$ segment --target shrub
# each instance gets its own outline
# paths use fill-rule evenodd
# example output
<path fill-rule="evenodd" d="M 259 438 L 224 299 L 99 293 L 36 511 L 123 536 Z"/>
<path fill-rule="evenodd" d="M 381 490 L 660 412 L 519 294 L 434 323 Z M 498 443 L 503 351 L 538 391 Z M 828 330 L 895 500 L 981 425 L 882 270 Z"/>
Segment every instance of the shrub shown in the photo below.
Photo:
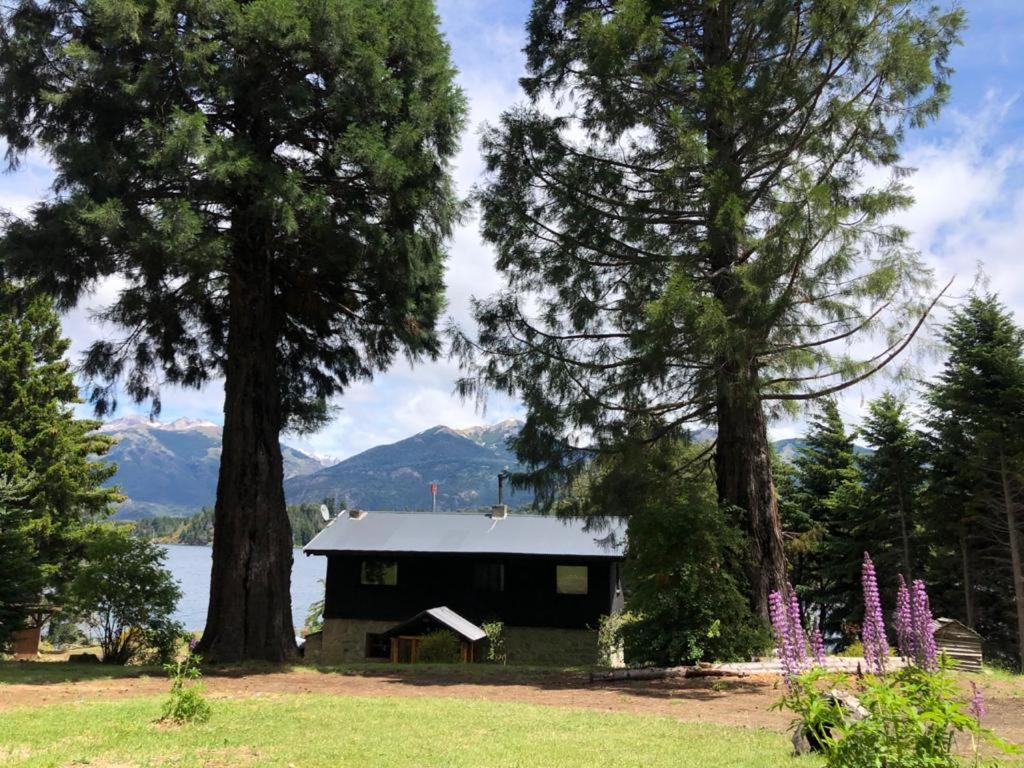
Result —
<path fill-rule="evenodd" d="M 887 669 L 889 650 L 873 564 L 865 553 L 863 573 L 864 601 L 867 615 L 862 630 L 862 644 L 869 673 L 858 678 L 843 672 L 829 672 L 815 665 L 822 661 L 806 653 L 807 643 L 800 624 L 800 609 L 790 586 L 788 601 L 778 592 L 772 594 L 772 620 L 779 656 L 783 665 L 787 692 L 777 707 L 791 709 L 797 716 L 795 727 L 812 746 L 823 753 L 828 768 L 953 768 L 963 764 L 954 751 L 957 735 L 969 736 L 975 747 L 974 763 L 979 761 L 977 746 L 982 737 L 1004 748 L 1008 747 L 980 725 L 986 709 L 980 692 L 975 688 L 972 699 L 964 701 L 947 659 L 938 656 L 934 645 L 932 616 L 923 582 L 915 582 L 912 592 L 902 581 L 897 618 L 898 651 L 908 665 L 895 671 Z"/>
<path fill-rule="evenodd" d="M 311 634 L 322 630 L 324 622 L 325 598 L 325 593 L 322 597 L 310 604 L 305 622 L 307 634 Z M 326 584 L 324 579 L 318 580 L 326 591 Z"/>
<path fill-rule="evenodd" d="M 641 615 L 630 611 L 626 611 L 600 617 L 598 631 L 598 649 L 599 663 L 606 666 L 611 666 L 623 655 L 624 635 L 627 628 L 642 619 Z"/>
<path fill-rule="evenodd" d="M 419 649 L 419 661 L 423 663 L 452 663 L 460 661 L 460 642 L 455 634 L 447 630 L 440 630 L 429 633 L 421 639 Z"/>
<path fill-rule="evenodd" d="M 194 640 L 183 660 L 165 664 L 165 668 L 171 681 L 171 688 L 169 698 L 164 704 L 161 719 L 179 724 L 202 723 L 210 720 L 211 708 L 203 693 L 200 668 L 201 658 L 192 653 Z"/>
<path fill-rule="evenodd" d="M 133 538 L 123 529 L 110 526 L 96 526 L 90 533 L 85 545 L 83 561 L 78 567 L 68 589 L 69 607 L 73 613 L 83 616 L 87 624 L 99 633 L 104 662 L 123 664 L 134 662 L 167 661 L 173 657 L 183 633 L 183 627 L 170 619 L 181 593 L 170 573 L 163 568 L 164 552 L 151 542 Z"/>
<path fill-rule="evenodd" d="M 488 661 L 499 663 L 503 665 L 507 664 L 508 657 L 505 644 L 504 627 L 503 622 L 497 621 L 482 624 L 482 628 L 487 636 L 488 642 L 487 657 Z"/>

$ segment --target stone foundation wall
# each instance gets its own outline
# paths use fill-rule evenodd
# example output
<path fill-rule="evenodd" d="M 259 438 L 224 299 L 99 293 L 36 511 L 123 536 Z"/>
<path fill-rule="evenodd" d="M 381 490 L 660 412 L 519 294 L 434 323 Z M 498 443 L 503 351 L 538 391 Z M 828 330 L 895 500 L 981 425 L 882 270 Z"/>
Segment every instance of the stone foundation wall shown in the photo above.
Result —
<path fill-rule="evenodd" d="M 596 630 L 517 627 L 506 626 L 504 630 L 505 644 L 509 664 L 523 665 L 568 667 L 573 666 L 592 666 L 597 664 L 599 659 L 598 634 Z"/>
<path fill-rule="evenodd" d="M 506 626 L 504 632 L 508 663 L 517 665 L 570 667 L 575 666 L 592 666 L 599 662 L 598 631 L 586 629 L 561 629 Z M 326 619 L 321 633 L 307 641 L 305 657 L 311 664 L 334 665 L 365 661 L 366 637 L 368 633 L 382 634 L 400 622 L 350 619 Z M 486 640 L 480 644 L 478 659 L 485 659 Z"/>
<path fill-rule="evenodd" d="M 366 634 L 371 633 L 377 634 L 385 632 L 395 626 L 399 621 L 385 621 L 346 619 L 325 619 L 316 659 L 309 656 L 307 650 L 307 658 L 314 663 L 329 665 L 366 661 Z"/>

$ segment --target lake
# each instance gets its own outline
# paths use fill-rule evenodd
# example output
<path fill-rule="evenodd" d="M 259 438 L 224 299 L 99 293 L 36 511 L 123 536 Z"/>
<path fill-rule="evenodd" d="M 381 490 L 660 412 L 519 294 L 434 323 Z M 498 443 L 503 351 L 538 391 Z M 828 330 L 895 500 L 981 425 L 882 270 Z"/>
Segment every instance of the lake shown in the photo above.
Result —
<path fill-rule="evenodd" d="M 167 554 L 165 564 L 179 584 L 183 594 L 174 617 L 190 630 L 200 630 L 204 628 L 207 612 L 212 562 L 212 548 L 208 546 L 162 545 Z M 293 622 L 297 635 L 304 624 L 310 604 L 323 596 L 323 587 L 319 582 L 326 577 L 326 558 L 322 556 L 307 557 L 300 549 L 294 549 L 291 583 Z"/>

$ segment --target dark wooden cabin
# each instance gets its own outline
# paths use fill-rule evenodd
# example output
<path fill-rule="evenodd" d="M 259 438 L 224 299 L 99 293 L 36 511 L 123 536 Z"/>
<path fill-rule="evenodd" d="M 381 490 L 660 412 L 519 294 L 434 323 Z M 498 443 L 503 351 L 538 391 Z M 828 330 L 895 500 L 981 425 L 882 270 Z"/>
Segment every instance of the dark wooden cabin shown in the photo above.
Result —
<path fill-rule="evenodd" d="M 429 609 L 444 607 L 475 625 L 498 620 L 511 628 L 596 631 L 602 617 L 622 609 L 621 565 L 623 556 L 624 523 L 615 519 L 605 531 L 588 531 L 582 522 L 565 522 L 554 517 L 508 514 L 500 506 L 493 514 L 443 514 L 380 512 L 343 513 L 305 547 L 305 554 L 328 557 L 324 616 L 326 644 L 331 633 L 349 644 L 358 641 L 352 635 L 365 632 L 365 657 L 389 657 L 388 626 L 404 622 Z M 351 646 L 339 658 L 352 660 Z"/>

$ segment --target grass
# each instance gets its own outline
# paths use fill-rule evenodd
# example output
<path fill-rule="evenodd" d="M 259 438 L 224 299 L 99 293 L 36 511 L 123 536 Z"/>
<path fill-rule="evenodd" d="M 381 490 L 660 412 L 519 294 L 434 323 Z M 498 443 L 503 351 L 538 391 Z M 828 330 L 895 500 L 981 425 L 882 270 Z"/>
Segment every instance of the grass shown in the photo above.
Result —
<path fill-rule="evenodd" d="M 165 766 L 196 768 L 203 766 L 301 766 L 311 768 L 345 765 L 432 766 L 485 768 L 490 766 L 656 768 L 764 768 L 795 765 L 786 736 L 762 731 L 677 723 L 669 718 L 566 710 L 534 705 L 440 699 L 362 698 L 313 695 L 214 700 L 212 720 L 203 725 L 171 727 L 156 723 L 162 701 L 152 698 L 15 710 L 0 716 L 0 763 L 7 768 L 91 765 L 106 768 Z M 798 765 L 811 768 L 817 764 L 804 758 Z"/>
<path fill-rule="evenodd" d="M 164 676 L 163 670 L 156 666 L 124 666 L 109 664 L 72 664 L 64 662 L 30 662 L 0 661 L 0 692 L 4 684 L 19 684 L 40 685 L 103 679 L 124 678 L 148 676 Z"/>

